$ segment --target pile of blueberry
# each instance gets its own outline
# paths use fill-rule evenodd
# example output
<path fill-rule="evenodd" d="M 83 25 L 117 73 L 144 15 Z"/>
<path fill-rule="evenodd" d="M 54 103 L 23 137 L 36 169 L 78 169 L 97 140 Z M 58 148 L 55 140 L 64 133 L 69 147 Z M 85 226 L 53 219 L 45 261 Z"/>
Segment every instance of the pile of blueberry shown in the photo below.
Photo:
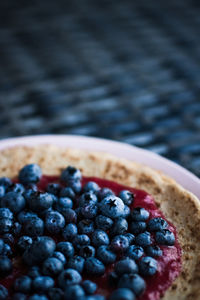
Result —
<path fill-rule="evenodd" d="M 37 186 L 42 174 L 40 167 L 34 163 L 21 168 L 18 178 L 19 183 L 15 183 L 8 178 L 0 178 L 0 274 L 1 280 L 7 277 L 18 264 L 19 268 L 23 268 L 23 275 L 13 280 L 12 288 L 8 291 L 4 286 L 0 284 L 0 299 L 6 299 L 11 292 L 13 300 L 44 300 L 48 299 L 57 300 L 104 300 L 105 296 L 96 294 L 98 287 L 95 279 L 107 272 L 106 267 L 113 264 L 113 271 L 108 274 L 108 281 L 114 291 L 110 296 L 109 300 L 133 300 L 144 292 L 146 286 L 144 277 L 154 275 L 157 270 L 157 262 L 155 257 L 162 256 L 162 250 L 158 245 L 172 246 L 175 241 L 174 234 L 167 229 L 168 225 L 164 219 L 160 218 L 149 219 L 149 212 L 141 207 L 136 207 L 131 211 L 129 207 L 134 202 L 134 196 L 129 190 L 122 190 L 117 197 L 110 188 L 100 188 L 94 181 L 89 181 L 83 187 L 81 182 L 82 176 L 79 170 L 69 165 L 61 174 L 60 183 L 51 183 L 47 184 L 45 191 L 40 191 Z M 153 234 L 155 243 L 152 239 Z"/>

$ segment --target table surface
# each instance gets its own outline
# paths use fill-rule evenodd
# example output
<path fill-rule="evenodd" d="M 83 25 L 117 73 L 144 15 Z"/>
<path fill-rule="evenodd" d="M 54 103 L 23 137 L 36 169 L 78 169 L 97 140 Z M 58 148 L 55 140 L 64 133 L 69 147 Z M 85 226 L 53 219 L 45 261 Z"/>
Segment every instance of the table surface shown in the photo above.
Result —
<path fill-rule="evenodd" d="M 125 0 L 121 1 L 109 0 L 70 0 L 30 0 L 0 1 L 0 138 L 49 133 L 76 134 L 101 137 L 126 142 L 153 151 L 173 160 L 200 176 L 200 2 L 188 0 L 170 0 L 166 1 L 148 0 Z"/>

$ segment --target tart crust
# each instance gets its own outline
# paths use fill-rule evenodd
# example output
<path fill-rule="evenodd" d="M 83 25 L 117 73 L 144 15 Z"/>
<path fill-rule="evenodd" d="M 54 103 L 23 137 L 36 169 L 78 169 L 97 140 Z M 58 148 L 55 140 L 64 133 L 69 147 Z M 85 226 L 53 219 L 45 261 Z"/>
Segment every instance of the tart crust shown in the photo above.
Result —
<path fill-rule="evenodd" d="M 81 170 L 85 176 L 93 176 L 115 181 L 122 184 L 144 190 L 154 196 L 155 202 L 164 214 L 177 228 L 179 242 L 183 251 L 182 256 L 182 270 L 180 274 L 169 289 L 165 293 L 162 299 L 167 300 L 177 299 L 178 300 L 196 300 L 200 299 L 200 201 L 191 193 L 183 188 L 172 179 L 157 171 L 147 166 L 116 157 L 112 155 L 102 152 L 89 152 L 81 150 L 64 148 L 51 145 L 39 145 L 34 147 L 16 146 L 18 147 L 8 148 L 0 152 L 0 176 L 4 176 L 13 177 L 17 176 L 19 169 L 29 163 L 38 163 L 41 167 L 44 174 L 49 175 L 59 175 L 62 169 L 69 165 L 73 165 Z"/>

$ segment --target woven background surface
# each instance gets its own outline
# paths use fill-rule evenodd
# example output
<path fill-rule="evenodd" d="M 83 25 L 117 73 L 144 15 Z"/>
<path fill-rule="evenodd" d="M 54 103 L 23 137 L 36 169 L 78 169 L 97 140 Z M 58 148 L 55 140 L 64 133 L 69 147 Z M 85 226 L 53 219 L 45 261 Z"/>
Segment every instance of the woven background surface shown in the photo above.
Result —
<path fill-rule="evenodd" d="M 200 2 L 188 0 L 170 0 L 166 1 L 148 0 L 121 1 L 109 0 L 76 0 L 70 1 L 28 0 L 9 1 L 2 0 L 0 6 L 0 138 L 25 135 L 51 133 L 77 134 L 101 137 L 127 142 L 159 153 L 179 163 L 200 176 Z"/>

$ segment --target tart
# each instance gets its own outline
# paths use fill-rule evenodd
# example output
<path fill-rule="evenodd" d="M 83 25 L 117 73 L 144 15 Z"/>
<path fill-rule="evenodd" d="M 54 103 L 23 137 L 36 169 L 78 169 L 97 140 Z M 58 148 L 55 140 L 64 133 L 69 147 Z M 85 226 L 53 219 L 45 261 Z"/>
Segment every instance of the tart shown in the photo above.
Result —
<path fill-rule="evenodd" d="M 47 218 L 41 211 L 45 211 L 42 198 L 46 192 L 52 192 L 50 184 L 55 183 L 63 188 L 68 185 L 70 169 L 77 170 L 75 181 L 82 185 L 70 183 L 70 186 L 77 196 L 73 209 L 79 217 L 79 211 L 82 217 L 77 221 L 67 221 L 68 217 L 74 220 L 72 216 L 61 213 L 64 218 L 59 219 L 60 229 L 52 231 L 51 223 L 44 224 L 45 228 L 41 231 L 42 226 L 38 223 L 38 231 L 33 233 L 32 227 L 19 229 L 16 224 L 12 232 L 15 240 L 14 245 L 19 245 L 20 230 L 25 230 L 27 236 L 32 235 L 32 243 L 27 238 L 26 243 L 40 244 L 41 237 L 48 236 L 57 244 L 55 251 L 64 254 L 65 258 L 53 256 L 60 261 L 66 259 L 67 263 L 74 255 L 86 258 L 84 250 L 78 248 L 79 243 L 77 239 L 72 243 L 75 250 L 68 248 L 67 252 L 58 244 L 68 240 L 68 228 L 63 232 L 67 224 L 75 224 L 82 233 L 88 231 L 88 235 L 92 242 L 87 244 L 88 255 L 100 261 L 98 268 L 98 263 L 88 257 L 84 267 L 82 278 L 76 281 L 82 286 L 79 293 L 71 288 L 62 299 L 68 299 L 67 293 L 84 298 L 87 293 L 80 294 L 90 288 L 85 281 L 89 280 L 95 283 L 98 287 L 96 294 L 102 295 L 107 299 L 140 299 L 144 300 L 163 299 L 200 299 L 200 202 L 193 194 L 183 188 L 172 179 L 159 172 L 141 164 L 116 157 L 106 153 L 90 152 L 73 149 L 66 149 L 51 145 L 41 145 L 34 147 L 17 147 L 6 149 L 0 152 L 0 177 L 8 177 L 12 179 L 15 185 L 19 182 L 25 186 L 25 190 L 35 189 L 31 185 L 36 181 L 39 191 L 34 191 L 40 199 L 36 207 L 34 200 L 29 203 L 29 208 L 43 220 Z M 37 259 L 28 250 L 26 255 L 17 252 L 16 257 L 10 259 L 14 266 L 14 271 L 0 279 L 0 283 L 8 287 L 10 297 L 21 290 L 13 291 L 13 284 L 17 277 L 28 274 L 30 268 L 36 265 L 45 269 L 44 262 L 48 257 Z M 95 183 L 99 189 L 109 188 L 113 193 L 99 199 L 98 209 L 95 205 L 80 211 L 80 202 L 85 192 L 92 192 Z M 137 274 L 145 283 L 145 289 L 140 293 L 130 289 L 123 281 L 130 275 Z M 26 181 L 30 174 L 22 171 L 25 166 L 30 164 L 39 165 L 44 176 L 32 181 Z M 116 250 L 115 238 L 120 235 L 120 230 L 124 225 L 121 235 L 132 234 L 134 238 L 126 248 Z M 21 198 L 18 208 L 12 206 L 8 200 L 2 196 L 1 207 L 9 207 L 15 218 L 22 211 L 27 208 Z M 104 236 L 98 232 L 105 224 L 105 218 L 102 224 L 91 230 L 91 222 L 97 223 L 99 214 L 113 221 L 108 230 L 104 230 Z M 132 245 L 140 246 L 146 251 L 137 261 L 128 255 L 128 248 Z M 107 263 L 103 260 L 104 252 L 103 246 L 108 246 L 112 248 L 113 262 Z M 133 195 L 132 202 L 128 203 L 123 191 L 127 191 Z M 61 276 L 53 280 L 64 290 Z M 155 218 L 162 219 L 161 226 L 156 229 Z M 127 217 L 122 211 L 121 201 L 127 208 Z M 49 199 L 47 210 L 52 207 L 54 200 Z M 69 266 L 63 270 L 60 263 L 60 272 L 68 272 Z M 150 240 L 149 244 L 143 244 L 143 238 Z M 138 219 L 133 215 L 139 213 L 142 218 Z M 118 218 L 123 218 L 121 223 L 116 225 Z M 106 210 L 107 204 L 111 206 L 110 211 Z M 159 252 L 155 255 L 151 255 L 153 250 Z M 41 283 L 37 282 L 33 284 L 38 287 Z M 97 252 L 101 254 L 91 254 L 93 250 Z M 43 291 L 46 296 L 48 300 L 48 292 Z M 148 246 L 155 246 L 152 251 Z M 84 219 L 93 221 L 86 223 Z M 166 243 L 166 233 L 169 238 Z M 50 282 L 46 285 L 52 287 Z M 71 256 L 70 251 L 75 251 Z M 89 187 L 84 189 L 87 183 Z M 128 265 L 126 259 L 130 259 Z M 93 300 L 92 296 L 86 296 Z M 39 170 L 34 171 L 37 175 Z M 26 281 L 27 287 L 30 282 Z M 49 191 L 46 189 L 49 184 Z M 164 233 L 164 243 L 162 239 Z M 54 213 L 58 210 L 54 209 Z M 51 276 L 55 278 L 55 274 Z"/>

